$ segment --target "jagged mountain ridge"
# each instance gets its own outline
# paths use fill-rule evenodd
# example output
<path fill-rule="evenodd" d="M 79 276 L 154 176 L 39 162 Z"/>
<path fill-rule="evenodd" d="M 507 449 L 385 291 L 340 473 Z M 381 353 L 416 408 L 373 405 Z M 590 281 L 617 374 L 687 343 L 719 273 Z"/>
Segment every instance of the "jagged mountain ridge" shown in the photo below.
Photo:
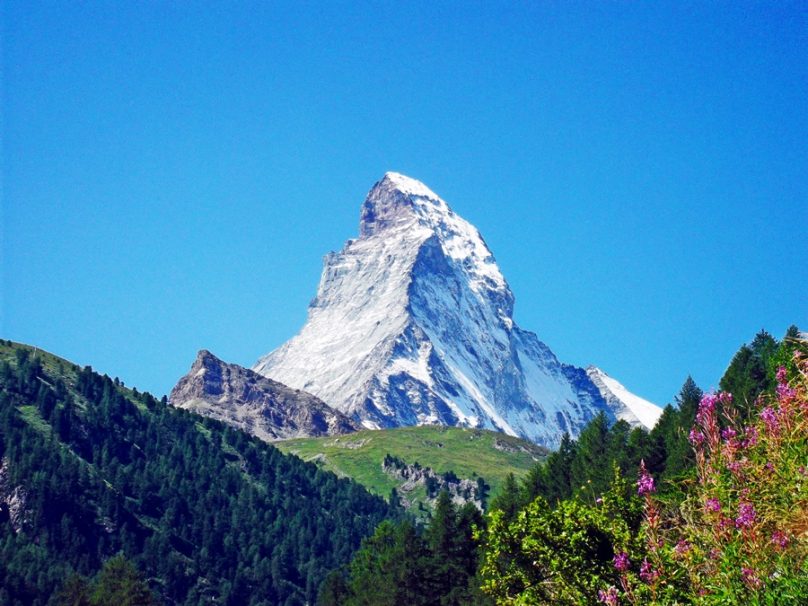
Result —
<path fill-rule="evenodd" d="M 297 336 L 259 360 L 253 370 L 292 387 L 308 391 L 370 429 L 421 424 L 439 424 L 491 428 L 550 446 L 556 445 L 565 430 L 574 435 L 602 409 L 613 420 L 617 418 L 614 398 L 607 398 L 584 370 L 561 362 L 533 333 L 520 329 L 513 321 L 514 296 L 478 230 L 451 210 L 443 200 L 422 183 L 397 173 L 387 173 L 371 190 L 362 206 L 358 239 L 348 241 L 342 251 L 326 255 L 318 293 L 310 305 L 307 322 Z"/>
<path fill-rule="evenodd" d="M 266 441 L 305 437 L 312 437 L 350 433 L 358 429 L 358 425 L 341 413 L 333 409 L 313 395 L 291 388 L 237 365 L 226 363 L 206 350 L 201 350 L 187 375 L 181 378 L 171 392 L 169 400 L 172 405 L 225 422 Z"/>

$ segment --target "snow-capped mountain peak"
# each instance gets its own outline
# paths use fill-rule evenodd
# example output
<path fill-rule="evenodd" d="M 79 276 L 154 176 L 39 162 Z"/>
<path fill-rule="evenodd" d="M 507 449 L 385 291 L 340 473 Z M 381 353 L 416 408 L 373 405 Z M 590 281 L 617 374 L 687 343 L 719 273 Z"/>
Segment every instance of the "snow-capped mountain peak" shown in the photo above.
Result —
<path fill-rule="evenodd" d="M 310 392 L 370 428 L 431 423 L 487 427 L 519 435 L 547 445 L 555 445 L 565 430 L 574 434 L 602 408 L 614 419 L 614 412 L 584 370 L 562 364 L 534 334 L 520 329 L 512 321 L 514 298 L 491 253 L 477 229 L 450 209 L 449 205 L 423 183 L 391 171 L 372 187 L 360 209 L 359 239 L 349 240 L 340 252 L 326 255 L 318 292 L 309 309 L 308 320 L 298 335 L 258 361 L 253 370 L 290 386 Z"/>
<path fill-rule="evenodd" d="M 625 420 L 634 426 L 642 426 L 648 429 L 654 428 L 663 411 L 660 407 L 628 391 L 623 385 L 596 366 L 589 366 L 586 370 L 587 374 L 600 391 L 603 396 L 611 406 L 616 418 Z"/>

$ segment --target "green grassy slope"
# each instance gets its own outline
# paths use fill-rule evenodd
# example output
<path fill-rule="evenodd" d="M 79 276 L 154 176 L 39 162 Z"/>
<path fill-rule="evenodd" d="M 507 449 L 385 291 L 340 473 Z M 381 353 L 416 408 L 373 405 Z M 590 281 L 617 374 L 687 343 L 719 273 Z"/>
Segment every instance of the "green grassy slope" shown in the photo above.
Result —
<path fill-rule="evenodd" d="M 305 460 L 315 462 L 324 468 L 357 481 L 374 493 L 387 497 L 393 488 L 399 488 L 400 481 L 385 473 L 381 466 L 385 453 L 395 456 L 410 464 L 418 463 L 441 473 L 452 471 L 460 478 L 475 479 L 481 475 L 491 487 L 491 496 L 495 494 L 509 472 L 519 477 L 547 455 L 547 450 L 529 442 L 492 431 L 438 426 L 420 426 L 381 430 L 368 430 L 336 437 L 294 439 L 273 444 L 284 452 L 295 454 Z"/>

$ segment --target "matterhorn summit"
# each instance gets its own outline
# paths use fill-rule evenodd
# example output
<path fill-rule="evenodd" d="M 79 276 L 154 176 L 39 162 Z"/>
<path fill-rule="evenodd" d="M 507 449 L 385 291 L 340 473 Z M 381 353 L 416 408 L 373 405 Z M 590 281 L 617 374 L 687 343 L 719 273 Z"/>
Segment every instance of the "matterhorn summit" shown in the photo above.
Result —
<path fill-rule="evenodd" d="M 316 298 L 310 304 L 307 322 L 297 336 L 259 360 L 252 370 L 276 381 L 310 393 L 370 429 L 421 424 L 443 424 L 494 429 L 553 447 L 565 431 L 575 434 L 600 411 L 635 424 L 652 425 L 659 407 L 637 409 L 638 398 L 607 377 L 562 363 L 533 333 L 521 329 L 512 321 L 514 297 L 493 256 L 476 228 L 452 211 L 445 202 L 421 182 L 390 171 L 369 192 L 362 206 L 358 239 L 348 241 L 341 252 L 327 254 Z"/>

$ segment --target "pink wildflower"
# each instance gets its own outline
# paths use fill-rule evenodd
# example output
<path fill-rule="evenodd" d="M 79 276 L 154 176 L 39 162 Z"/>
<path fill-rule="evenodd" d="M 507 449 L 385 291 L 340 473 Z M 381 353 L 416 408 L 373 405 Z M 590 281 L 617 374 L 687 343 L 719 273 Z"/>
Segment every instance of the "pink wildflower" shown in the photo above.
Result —
<path fill-rule="evenodd" d="M 739 514 L 734 521 L 737 528 L 752 526 L 756 519 L 756 511 L 751 503 L 741 503 L 738 510 Z"/>
<path fill-rule="evenodd" d="M 598 601 L 609 606 L 618 606 L 619 602 L 619 598 L 617 589 L 614 586 L 610 586 L 606 591 L 600 590 L 598 593 Z"/>
<path fill-rule="evenodd" d="M 787 372 L 785 366 L 780 366 L 777 371 L 776 375 L 776 379 L 779 384 L 783 384 L 787 382 Z"/>
<path fill-rule="evenodd" d="M 784 549 L 788 545 L 790 540 L 787 534 L 781 531 L 775 531 L 772 535 L 771 542 L 781 549 Z"/>
<path fill-rule="evenodd" d="M 717 512 L 721 511 L 721 506 L 720 501 L 716 498 L 708 498 L 705 503 L 705 507 L 708 511 Z"/>
<path fill-rule="evenodd" d="M 699 446 L 705 441 L 705 437 L 703 433 L 697 429 L 693 428 L 689 434 L 689 439 L 690 443 L 694 446 Z"/>
<path fill-rule="evenodd" d="M 732 461 L 727 464 L 727 468 L 736 475 L 740 473 L 745 465 L 745 461 Z"/>
<path fill-rule="evenodd" d="M 649 584 L 656 580 L 658 572 L 654 570 L 648 560 L 644 559 L 641 565 L 639 575 L 644 582 Z"/>
<path fill-rule="evenodd" d="M 722 438 L 727 442 L 729 442 L 737 436 L 737 432 L 732 427 L 727 427 L 722 430 L 721 433 Z"/>
<path fill-rule="evenodd" d="M 778 397 L 781 401 L 792 398 L 796 396 L 796 390 L 790 387 L 786 384 L 778 384 L 776 388 L 776 392 Z"/>
<path fill-rule="evenodd" d="M 682 556 L 691 550 L 691 546 L 686 540 L 682 539 L 678 541 L 678 542 L 674 549 L 675 553 L 679 556 Z"/>
<path fill-rule="evenodd" d="M 614 556 L 613 560 L 615 569 L 620 572 L 624 572 L 629 569 L 630 565 L 630 561 L 626 552 L 619 552 Z"/>
<path fill-rule="evenodd" d="M 641 496 L 655 492 L 655 486 L 653 477 L 647 472 L 644 462 L 644 460 L 641 460 L 640 473 L 637 483 L 638 489 L 638 494 Z"/>
<path fill-rule="evenodd" d="M 760 417 L 766 425 L 768 430 L 772 433 L 776 433 L 779 426 L 779 421 L 778 416 L 776 412 L 772 407 L 768 406 L 761 411 Z"/>
<path fill-rule="evenodd" d="M 743 444 L 744 447 L 752 447 L 756 445 L 758 440 L 758 435 L 757 428 L 753 426 L 747 426 L 744 431 L 745 437 Z"/>
<path fill-rule="evenodd" d="M 714 415 L 716 403 L 718 399 L 714 394 L 706 394 L 702 397 L 696 416 L 696 420 L 703 426 L 707 425 Z"/>
<path fill-rule="evenodd" d="M 755 573 L 756 572 L 752 569 L 744 567 L 741 570 L 742 577 L 745 583 L 750 587 L 756 589 L 761 587 L 762 583 Z"/>

